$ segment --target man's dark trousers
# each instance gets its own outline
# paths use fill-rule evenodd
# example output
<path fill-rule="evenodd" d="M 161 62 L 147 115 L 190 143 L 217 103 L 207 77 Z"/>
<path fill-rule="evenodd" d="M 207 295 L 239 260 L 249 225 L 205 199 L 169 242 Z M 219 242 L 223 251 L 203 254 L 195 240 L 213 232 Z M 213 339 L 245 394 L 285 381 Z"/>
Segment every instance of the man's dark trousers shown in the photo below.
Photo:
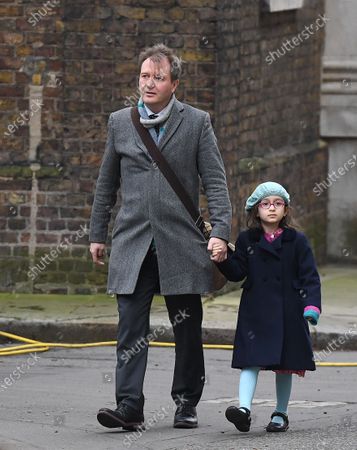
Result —
<path fill-rule="evenodd" d="M 150 249 L 147 254 L 142 265 L 134 293 L 129 295 L 117 295 L 119 316 L 116 379 L 116 400 L 118 405 L 122 402 L 142 412 L 144 406 L 143 385 L 147 362 L 148 346 L 148 337 L 150 333 L 149 316 L 153 295 L 159 291 L 159 274 L 156 253 Z M 204 363 L 202 343 L 202 303 L 200 294 L 189 294 L 185 295 L 174 295 L 164 296 L 175 338 L 175 367 L 171 395 L 176 404 L 183 401 L 196 406 L 201 397 L 205 379 Z"/>

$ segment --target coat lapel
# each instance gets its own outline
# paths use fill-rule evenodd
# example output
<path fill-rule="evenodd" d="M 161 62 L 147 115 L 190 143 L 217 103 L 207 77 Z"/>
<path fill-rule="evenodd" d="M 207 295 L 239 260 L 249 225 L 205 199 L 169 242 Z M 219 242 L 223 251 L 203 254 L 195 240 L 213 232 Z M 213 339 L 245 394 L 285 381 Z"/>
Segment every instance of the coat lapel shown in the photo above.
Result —
<path fill-rule="evenodd" d="M 130 122 L 132 129 L 133 134 L 136 146 L 140 149 L 141 153 L 142 151 L 151 163 L 152 161 L 152 159 L 149 153 L 141 139 L 130 117 Z"/>
<path fill-rule="evenodd" d="M 259 241 L 258 246 L 265 251 L 266 251 L 280 259 L 281 257 L 279 250 L 282 246 L 281 241 L 282 243 L 282 235 L 281 235 L 271 243 L 267 241 L 263 234 L 262 234 Z"/>
<path fill-rule="evenodd" d="M 162 151 L 179 126 L 183 119 L 182 111 L 184 110 L 182 103 L 176 100 L 172 108 L 171 113 L 167 122 L 165 132 L 160 142 L 158 148 Z"/>

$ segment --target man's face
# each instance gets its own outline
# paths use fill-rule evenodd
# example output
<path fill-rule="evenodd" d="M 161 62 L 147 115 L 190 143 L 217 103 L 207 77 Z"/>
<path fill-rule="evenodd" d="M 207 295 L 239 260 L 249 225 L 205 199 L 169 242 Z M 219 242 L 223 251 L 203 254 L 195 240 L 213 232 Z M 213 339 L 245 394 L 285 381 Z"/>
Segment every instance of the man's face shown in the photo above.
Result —
<path fill-rule="evenodd" d="M 139 89 L 145 104 L 154 112 L 158 112 L 164 108 L 168 103 L 172 94 L 176 89 L 179 83 L 179 80 L 171 81 L 171 67 L 168 59 L 164 58 L 158 62 L 154 62 L 148 57 L 142 64 L 139 81 Z"/>

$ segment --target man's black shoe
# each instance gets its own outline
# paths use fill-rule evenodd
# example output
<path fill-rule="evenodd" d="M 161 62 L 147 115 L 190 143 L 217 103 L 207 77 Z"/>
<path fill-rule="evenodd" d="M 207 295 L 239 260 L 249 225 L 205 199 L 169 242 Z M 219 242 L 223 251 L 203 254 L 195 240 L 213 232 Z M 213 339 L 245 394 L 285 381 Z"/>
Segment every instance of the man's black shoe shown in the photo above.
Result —
<path fill-rule="evenodd" d="M 105 427 L 110 428 L 117 428 L 121 427 L 129 431 L 134 431 L 140 428 L 144 430 L 144 418 L 143 414 L 137 411 L 133 408 L 123 403 L 121 403 L 116 410 L 112 410 L 107 408 L 102 408 L 98 411 L 97 415 L 97 419 L 99 423 Z"/>
<path fill-rule="evenodd" d="M 198 424 L 196 409 L 195 407 L 187 403 L 183 403 L 178 406 L 175 413 L 174 420 L 174 428 L 197 428 Z"/>

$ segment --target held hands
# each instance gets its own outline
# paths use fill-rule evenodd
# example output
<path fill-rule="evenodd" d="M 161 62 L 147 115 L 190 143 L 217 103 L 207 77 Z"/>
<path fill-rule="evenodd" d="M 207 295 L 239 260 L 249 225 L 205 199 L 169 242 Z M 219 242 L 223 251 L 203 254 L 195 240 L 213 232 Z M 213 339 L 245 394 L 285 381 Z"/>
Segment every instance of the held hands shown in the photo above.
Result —
<path fill-rule="evenodd" d="M 224 261 L 227 257 L 227 243 L 223 240 L 218 238 L 210 238 L 208 245 L 208 251 L 211 251 L 211 260 L 215 262 L 220 262 Z M 91 252 L 93 262 L 98 265 L 103 265 L 105 264 L 103 260 L 104 255 L 105 251 L 105 244 L 101 243 L 90 243 L 90 254 Z"/>
<path fill-rule="evenodd" d="M 97 265 L 103 265 L 105 264 L 103 260 L 103 259 L 105 252 L 105 244 L 101 243 L 91 243 L 90 246 L 90 254 L 91 252 L 93 262 Z"/>
<path fill-rule="evenodd" d="M 211 252 L 211 256 L 210 257 L 212 261 L 217 262 L 223 262 L 227 257 L 227 242 L 219 238 L 213 237 L 209 239 L 207 250 Z"/>

